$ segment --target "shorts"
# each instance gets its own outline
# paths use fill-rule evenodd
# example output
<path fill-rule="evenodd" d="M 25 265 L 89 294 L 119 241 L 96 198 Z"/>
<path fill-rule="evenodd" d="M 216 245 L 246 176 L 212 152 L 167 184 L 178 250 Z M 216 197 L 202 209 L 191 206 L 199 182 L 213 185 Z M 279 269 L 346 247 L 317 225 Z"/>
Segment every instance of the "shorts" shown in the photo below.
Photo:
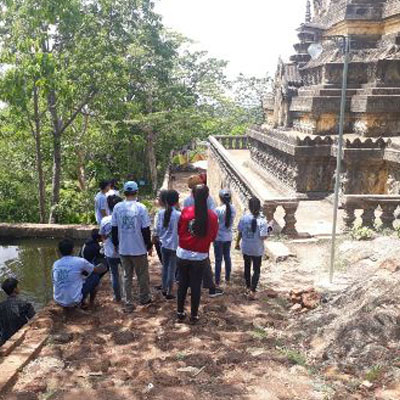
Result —
<path fill-rule="evenodd" d="M 82 302 L 89 294 L 93 293 L 99 284 L 101 279 L 100 275 L 93 272 L 86 278 L 86 279 L 83 285 L 82 290 Z"/>

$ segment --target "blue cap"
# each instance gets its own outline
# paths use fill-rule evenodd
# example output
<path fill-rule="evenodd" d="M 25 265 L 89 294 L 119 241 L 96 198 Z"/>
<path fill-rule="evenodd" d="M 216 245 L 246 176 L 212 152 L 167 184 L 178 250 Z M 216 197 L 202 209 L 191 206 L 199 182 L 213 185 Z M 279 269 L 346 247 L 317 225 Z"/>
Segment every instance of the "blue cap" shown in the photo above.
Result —
<path fill-rule="evenodd" d="M 124 192 L 133 193 L 138 191 L 138 186 L 136 182 L 132 181 L 127 181 L 129 182 L 125 182 L 124 187 Z"/>

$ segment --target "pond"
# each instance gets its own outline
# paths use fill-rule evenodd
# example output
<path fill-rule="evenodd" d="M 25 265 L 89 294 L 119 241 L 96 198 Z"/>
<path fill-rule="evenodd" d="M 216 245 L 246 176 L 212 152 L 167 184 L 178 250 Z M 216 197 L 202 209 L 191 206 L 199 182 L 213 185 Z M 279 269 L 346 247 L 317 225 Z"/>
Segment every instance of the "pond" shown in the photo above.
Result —
<path fill-rule="evenodd" d="M 28 240 L 6 241 L 0 241 L 0 282 L 2 282 L 8 277 L 13 276 L 17 278 L 20 282 L 21 295 L 33 304 L 37 310 L 41 308 L 52 299 L 52 290 L 51 269 L 54 262 L 58 257 L 57 248 L 58 240 L 46 240 L 26 239 Z M 5 298 L 4 292 L 0 289 L 0 301 Z"/>

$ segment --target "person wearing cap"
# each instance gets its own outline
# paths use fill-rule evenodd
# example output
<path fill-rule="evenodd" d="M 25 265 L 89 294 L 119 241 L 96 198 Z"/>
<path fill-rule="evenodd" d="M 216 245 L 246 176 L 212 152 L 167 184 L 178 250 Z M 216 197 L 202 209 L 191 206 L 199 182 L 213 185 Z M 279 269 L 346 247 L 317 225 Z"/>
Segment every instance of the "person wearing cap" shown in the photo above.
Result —
<path fill-rule="evenodd" d="M 95 215 L 97 224 L 100 225 L 102 218 L 110 214 L 109 211 L 107 203 L 107 194 L 110 188 L 110 182 L 106 181 L 101 181 L 99 185 L 99 191 L 96 195 L 95 198 Z"/>
<path fill-rule="evenodd" d="M 231 245 L 233 237 L 232 230 L 233 225 L 236 214 L 236 209 L 231 205 L 232 198 L 231 193 L 228 189 L 224 189 L 219 192 L 219 197 L 222 204 L 219 208 L 218 206 L 215 211 L 218 217 L 219 228 L 216 240 L 214 243 L 215 265 L 215 282 L 217 286 L 220 286 L 222 261 L 224 260 L 225 264 L 225 281 L 228 285 L 230 281 L 231 270 L 232 266 L 231 257 Z"/>
<path fill-rule="evenodd" d="M 124 193 L 126 200 L 117 204 L 114 208 L 112 215 L 112 242 L 119 252 L 124 273 L 123 283 L 125 296 L 125 304 L 124 311 L 129 313 L 134 310 L 132 287 L 133 272 L 135 271 L 139 283 L 140 299 L 141 304 L 144 305 L 151 303 L 150 284 L 149 277 L 147 253 L 151 256 L 152 252 L 151 229 L 150 231 L 151 221 L 147 209 L 144 205 L 137 201 L 138 185 L 133 181 L 129 181 L 124 184 Z"/>

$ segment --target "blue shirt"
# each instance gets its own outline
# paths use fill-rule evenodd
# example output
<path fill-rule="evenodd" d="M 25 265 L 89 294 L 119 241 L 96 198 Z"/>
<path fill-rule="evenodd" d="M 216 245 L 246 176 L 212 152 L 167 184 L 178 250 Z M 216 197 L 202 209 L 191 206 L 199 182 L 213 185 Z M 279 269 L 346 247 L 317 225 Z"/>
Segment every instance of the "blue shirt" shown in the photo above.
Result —
<path fill-rule="evenodd" d="M 84 258 L 72 256 L 65 256 L 54 263 L 52 272 L 53 288 L 53 292 L 55 302 L 62 306 L 67 307 L 79 304 L 82 300 L 82 289 L 85 278 L 93 272 L 94 266 Z M 86 276 L 82 273 L 87 272 Z"/>
<path fill-rule="evenodd" d="M 97 224 L 100 224 L 103 217 L 101 213 L 102 209 L 106 212 L 106 216 L 110 214 L 107 202 L 107 198 L 106 194 L 105 194 L 100 191 L 96 194 L 95 199 L 95 212 L 96 220 Z"/>
<path fill-rule="evenodd" d="M 183 207 L 186 208 L 192 206 L 194 206 L 195 202 L 194 201 L 194 197 L 191 195 L 184 200 Z M 215 210 L 215 204 L 213 198 L 210 196 L 208 196 L 207 201 L 207 205 L 208 209 L 213 210 Z"/>
<path fill-rule="evenodd" d="M 117 204 L 114 208 L 112 216 L 112 227 L 118 227 L 119 253 L 122 256 L 137 256 L 144 255 L 148 252 L 143 238 L 141 230 L 150 227 L 151 223 L 146 207 L 135 200 L 128 201 L 126 200 Z"/>
<path fill-rule="evenodd" d="M 163 225 L 164 221 L 165 209 L 160 210 L 157 215 L 155 230 L 154 234 L 160 238 L 160 241 L 163 248 L 171 250 L 176 251 L 178 244 L 178 224 L 181 214 L 182 213 L 174 208 L 171 214 L 171 218 L 168 227 L 165 229 Z"/>
<path fill-rule="evenodd" d="M 259 257 L 264 255 L 264 238 L 268 236 L 268 224 L 264 216 L 257 216 L 257 225 L 255 233 L 252 230 L 252 223 L 254 216 L 250 213 L 243 216 L 240 220 L 238 227 L 238 231 L 242 234 L 241 249 L 243 254 L 250 256 L 255 256 Z"/>
<path fill-rule="evenodd" d="M 234 207 L 231 205 L 231 212 L 232 210 L 230 226 L 226 227 L 225 221 L 226 209 L 226 205 L 222 205 L 222 206 L 216 208 L 215 211 L 218 217 L 219 228 L 217 236 L 216 241 L 221 241 L 225 242 L 232 241 L 233 236 L 232 231 L 234 220 L 236 215 L 236 211 Z"/>

